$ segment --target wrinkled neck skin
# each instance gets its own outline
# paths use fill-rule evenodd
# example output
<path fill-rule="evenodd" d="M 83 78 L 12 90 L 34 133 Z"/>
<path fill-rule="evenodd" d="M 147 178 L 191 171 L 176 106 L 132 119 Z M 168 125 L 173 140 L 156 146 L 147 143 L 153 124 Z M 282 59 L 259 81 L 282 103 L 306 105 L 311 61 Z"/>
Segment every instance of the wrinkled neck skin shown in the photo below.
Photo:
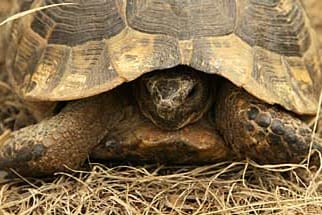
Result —
<path fill-rule="evenodd" d="M 134 87 L 135 95 L 139 108 L 143 115 L 149 119 L 158 127 L 165 130 L 177 130 L 197 121 L 208 111 L 213 102 L 214 95 L 215 91 L 214 87 L 215 81 L 214 77 L 185 66 L 178 66 L 176 67 L 159 71 L 152 72 L 141 77 L 136 83 Z"/>

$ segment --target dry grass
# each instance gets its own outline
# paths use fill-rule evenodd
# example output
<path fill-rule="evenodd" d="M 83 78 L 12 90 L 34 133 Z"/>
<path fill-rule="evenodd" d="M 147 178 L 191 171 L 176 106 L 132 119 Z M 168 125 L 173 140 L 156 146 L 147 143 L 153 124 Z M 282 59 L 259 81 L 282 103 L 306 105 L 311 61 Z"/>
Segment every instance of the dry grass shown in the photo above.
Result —
<path fill-rule="evenodd" d="M 54 178 L 37 179 L 20 177 L 2 182 L 0 186 L 0 214 L 294 214 L 298 215 L 307 214 L 322 214 L 322 179 L 321 168 L 308 168 L 305 164 L 295 165 L 260 166 L 250 162 L 221 163 L 212 165 L 200 166 L 168 166 L 156 165 L 144 166 L 110 165 L 89 163 L 85 171 L 72 171 L 68 173 L 57 173 Z M 11 93 L 10 88 L 6 83 L 6 74 L 0 69 L 0 110 L 0 134 L 6 135 L 10 131 L 29 124 L 33 121 L 21 102 Z M 316 0 L 307 0 L 311 2 Z"/>
<path fill-rule="evenodd" d="M 50 8 L 59 6 L 64 5 L 70 5 L 74 3 L 61 3 L 59 4 L 53 4 L 42 7 L 40 7 L 33 9 L 21 12 L 13 15 L 9 17 L 1 22 L 0 21 L 0 26 L 5 25 L 5 24 L 14 20 L 22 18 L 27 15 L 34 13 L 41 10 L 48 9 Z M 8 4 L 10 3 L 6 3 L 4 4 Z"/>
<path fill-rule="evenodd" d="M 15 214 L 142 214 L 322 214 L 321 179 L 303 166 L 292 166 L 280 168 L 276 166 L 268 169 L 241 162 L 229 164 L 225 163 L 207 166 L 195 167 L 175 167 L 153 166 L 140 167 L 120 166 L 109 168 L 100 164 L 91 164 L 91 171 L 85 172 L 76 172 L 72 174 L 58 173 L 55 180 L 17 179 L 3 185 L 0 192 L 0 211 Z"/>

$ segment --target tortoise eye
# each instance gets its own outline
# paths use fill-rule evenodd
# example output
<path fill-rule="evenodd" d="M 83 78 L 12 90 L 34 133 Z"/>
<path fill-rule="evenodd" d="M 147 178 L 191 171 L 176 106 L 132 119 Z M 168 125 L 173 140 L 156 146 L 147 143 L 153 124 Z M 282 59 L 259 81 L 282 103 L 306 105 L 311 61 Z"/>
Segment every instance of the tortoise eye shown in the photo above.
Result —
<path fill-rule="evenodd" d="M 187 98 L 191 98 L 196 96 L 198 92 L 198 86 L 197 85 L 193 86 L 193 87 L 188 94 Z"/>
<path fill-rule="evenodd" d="M 150 93 L 148 94 L 152 93 L 151 89 L 152 87 L 152 83 L 148 81 L 144 83 L 143 83 L 146 93 Z"/>

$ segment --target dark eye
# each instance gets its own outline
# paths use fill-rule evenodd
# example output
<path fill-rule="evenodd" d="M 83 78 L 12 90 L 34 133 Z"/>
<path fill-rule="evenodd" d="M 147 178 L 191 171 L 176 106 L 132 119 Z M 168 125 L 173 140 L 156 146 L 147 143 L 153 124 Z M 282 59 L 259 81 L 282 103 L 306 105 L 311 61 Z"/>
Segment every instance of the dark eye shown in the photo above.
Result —
<path fill-rule="evenodd" d="M 152 83 L 148 81 L 144 80 L 144 82 L 142 82 L 143 87 L 145 91 L 145 92 L 150 94 L 151 93 Z"/>
<path fill-rule="evenodd" d="M 191 98 L 196 96 L 197 94 L 198 87 L 196 86 L 194 86 L 190 91 L 188 95 L 188 98 Z"/>

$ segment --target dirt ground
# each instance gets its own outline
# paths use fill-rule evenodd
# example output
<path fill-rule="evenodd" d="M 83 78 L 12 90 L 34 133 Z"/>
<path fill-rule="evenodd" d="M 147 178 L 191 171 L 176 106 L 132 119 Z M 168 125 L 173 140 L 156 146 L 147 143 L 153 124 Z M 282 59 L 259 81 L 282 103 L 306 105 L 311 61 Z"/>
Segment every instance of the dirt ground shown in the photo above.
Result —
<path fill-rule="evenodd" d="M 322 214 L 322 167 L 308 168 L 306 164 L 292 165 L 271 165 L 261 166 L 249 161 L 229 163 L 230 162 L 201 166 L 174 166 L 152 165 L 135 166 L 89 163 L 85 170 L 68 173 L 58 173 L 52 178 L 44 178 L 40 179 L 19 177 L 9 180 L 2 180 L 0 186 L 0 214 L 172 214 L 288 214 L 300 215 L 309 214 Z M 0 140 L 9 132 L 34 122 L 23 105 L 23 104 L 12 92 L 2 67 L 0 69 Z M 316 28 L 322 40 L 322 0 L 305 0 L 305 4 Z"/>

